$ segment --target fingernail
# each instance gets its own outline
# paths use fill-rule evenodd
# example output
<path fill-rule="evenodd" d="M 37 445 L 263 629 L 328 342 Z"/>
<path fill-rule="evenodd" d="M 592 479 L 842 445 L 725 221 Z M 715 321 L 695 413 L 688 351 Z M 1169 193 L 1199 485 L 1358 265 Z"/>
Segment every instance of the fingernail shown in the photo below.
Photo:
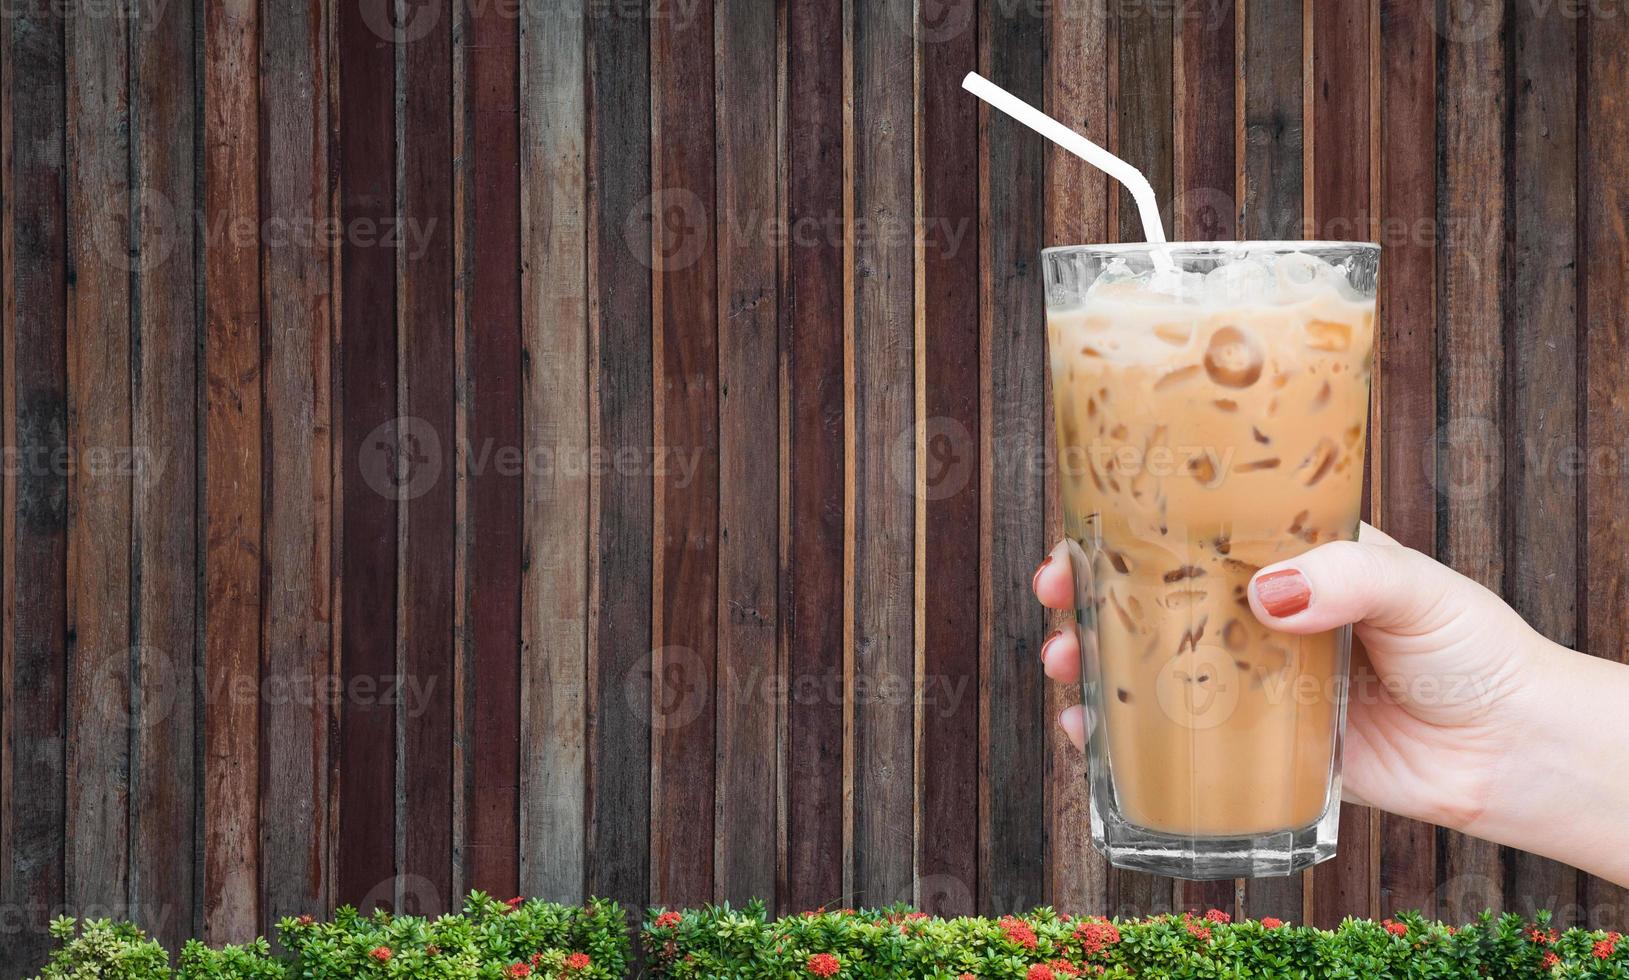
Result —
<path fill-rule="evenodd" d="M 1052 643 L 1062 636 L 1063 630 L 1059 629 L 1053 631 L 1044 641 L 1040 650 L 1042 660 L 1045 661 L 1047 652 Z"/>
<path fill-rule="evenodd" d="M 1032 576 L 1032 591 L 1036 590 L 1039 576 L 1054 558 L 1049 553 L 1041 562 Z"/>
<path fill-rule="evenodd" d="M 1310 586 L 1306 579 L 1297 569 L 1287 569 L 1260 576 L 1254 581 L 1258 599 L 1269 614 L 1277 618 L 1282 618 L 1296 614 L 1306 609 L 1310 602 Z"/>

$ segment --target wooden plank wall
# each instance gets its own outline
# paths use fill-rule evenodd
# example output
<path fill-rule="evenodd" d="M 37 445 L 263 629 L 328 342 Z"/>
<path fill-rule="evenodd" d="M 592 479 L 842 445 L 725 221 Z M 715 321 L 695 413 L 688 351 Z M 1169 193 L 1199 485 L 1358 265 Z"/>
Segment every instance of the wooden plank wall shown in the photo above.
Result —
<path fill-rule="evenodd" d="M 1629 895 L 1566 868 L 1402 819 L 1348 808 L 1339 859 L 1300 878 L 1191 885 L 1111 870 L 1088 848 L 1082 762 L 1052 725 L 1074 694 L 1043 682 L 1037 648 L 1058 621 L 1032 603 L 1029 574 L 1058 533 L 1036 251 L 1049 243 L 1142 238 L 1131 202 L 1101 177 L 966 98 L 959 78 L 974 68 L 1121 151 L 1167 199 L 1166 230 L 1184 238 L 1377 238 L 1387 247 L 1369 513 L 1384 528 L 1500 590 L 1547 634 L 1623 661 L 1629 549 L 1622 157 L 1629 142 L 1629 26 L 1586 5 L 1365 0 L 780 0 L 295 2 L 18 2 L 0 22 L 3 629 L 0 790 L 0 977 L 37 963 L 56 912 L 134 914 L 164 938 L 243 939 L 287 914 L 353 901 L 434 913 L 467 888 L 665 904 L 764 897 L 778 910 L 911 899 L 934 912 L 1005 912 L 1038 904 L 1122 913 L 1205 907 L 1324 923 L 1411 906 L 1458 919 L 1490 905 L 1623 926 Z"/>

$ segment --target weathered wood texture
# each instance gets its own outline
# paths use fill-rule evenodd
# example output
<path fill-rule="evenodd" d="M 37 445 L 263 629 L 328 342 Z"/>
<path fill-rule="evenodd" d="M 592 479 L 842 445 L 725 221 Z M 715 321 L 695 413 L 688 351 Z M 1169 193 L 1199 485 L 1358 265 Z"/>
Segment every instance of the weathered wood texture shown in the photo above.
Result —
<path fill-rule="evenodd" d="M 1189 885 L 1111 870 L 1089 848 L 1082 762 L 1052 724 L 1076 695 L 1043 682 L 1037 649 L 1058 620 L 1032 603 L 1029 574 L 1058 534 L 1037 253 L 1045 244 L 1143 237 L 1136 210 L 1118 188 L 962 94 L 960 76 L 975 67 L 1146 167 L 1178 238 L 1377 238 L 1386 248 L 1369 512 L 1382 527 L 1497 589 L 1556 640 L 1624 661 L 1626 369 L 1621 177 L 1629 107 L 1624 21 L 1579 5 L 1247 0 L 1199 4 L 926 0 L 665 0 L 650 11 L 622 3 L 297 3 L 19 0 L 0 22 L 3 629 L 0 784 L 0 977 L 37 965 L 50 913 L 131 913 L 164 938 L 235 940 L 347 900 L 434 913 L 470 887 L 647 904 L 764 897 L 778 910 L 911 899 L 936 912 L 1006 912 L 1038 904 L 1123 914 L 1204 906 L 1322 923 L 1409 907 L 1460 919 L 1490 904 L 1622 927 L 1625 893 L 1556 865 L 1412 822 L 1348 808 L 1339 859 L 1296 879 Z"/>

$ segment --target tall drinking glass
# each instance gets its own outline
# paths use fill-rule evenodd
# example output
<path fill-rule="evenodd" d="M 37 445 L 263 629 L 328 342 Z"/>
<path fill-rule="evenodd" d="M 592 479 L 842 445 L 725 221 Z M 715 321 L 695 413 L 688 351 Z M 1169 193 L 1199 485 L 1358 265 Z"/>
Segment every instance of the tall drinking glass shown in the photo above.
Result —
<path fill-rule="evenodd" d="M 1289 874 L 1335 853 L 1350 631 L 1296 637 L 1264 628 L 1249 609 L 1246 591 L 1253 572 L 1324 542 L 1355 539 L 1359 523 L 1374 335 L 1379 246 L 1353 243 L 1265 242 L 1060 247 L 1043 252 L 1062 499 L 1073 570 L 1089 734 L 1091 819 L 1094 844 L 1117 866 L 1194 879 Z"/>

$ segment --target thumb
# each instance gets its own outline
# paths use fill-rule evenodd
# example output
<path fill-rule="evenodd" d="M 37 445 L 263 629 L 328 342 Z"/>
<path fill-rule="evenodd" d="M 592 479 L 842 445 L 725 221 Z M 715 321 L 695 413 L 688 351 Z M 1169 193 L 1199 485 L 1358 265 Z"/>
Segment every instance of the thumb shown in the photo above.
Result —
<path fill-rule="evenodd" d="M 1389 538 L 1365 535 L 1368 541 L 1327 543 L 1295 558 L 1263 568 L 1253 576 L 1248 594 L 1253 613 L 1267 627 L 1292 634 L 1311 634 L 1358 622 L 1387 633 L 1422 634 L 1437 630 L 1491 599 L 1494 607 L 1502 605 L 1481 586 L 1420 553 L 1392 542 Z"/>

